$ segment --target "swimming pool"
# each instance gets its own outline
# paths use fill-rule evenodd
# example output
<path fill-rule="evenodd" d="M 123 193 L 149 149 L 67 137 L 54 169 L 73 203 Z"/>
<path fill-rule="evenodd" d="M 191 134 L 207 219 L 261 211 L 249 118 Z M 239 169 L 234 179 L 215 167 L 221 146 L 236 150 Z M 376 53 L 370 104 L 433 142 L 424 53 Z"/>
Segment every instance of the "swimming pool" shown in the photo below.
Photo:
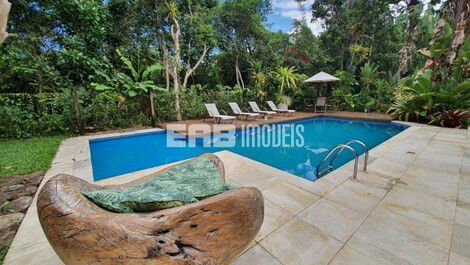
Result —
<path fill-rule="evenodd" d="M 279 169 L 309 180 L 316 180 L 315 167 L 333 146 L 355 139 L 362 141 L 368 145 L 370 149 L 390 138 L 407 128 L 407 126 L 393 123 L 320 117 L 286 123 L 290 125 L 303 125 L 304 130 L 302 134 L 305 141 L 301 147 L 264 146 L 250 147 L 243 146 L 240 140 L 243 131 L 237 131 L 234 136 L 237 140 L 235 146 L 227 148 L 213 147 L 205 147 L 201 142 L 195 147 L 178 148 L 180 147 L 167 147 L 167 131 L 131 135 L 119 137 L 89 140 L 94 180 L 97 181 L 127 173 L 158 166 L 191 158 L 205 153 L 226 150 L 233 152 Z M 337 168 L 354 158 L 350 152 L 343 152 L 335 162 L 334 168 Z M 251 132 L 258 137 L 265 137 L 264 132 L 260 130 Z M 363 153 L 362 148 L 357 148 L 361 153 Z"/>

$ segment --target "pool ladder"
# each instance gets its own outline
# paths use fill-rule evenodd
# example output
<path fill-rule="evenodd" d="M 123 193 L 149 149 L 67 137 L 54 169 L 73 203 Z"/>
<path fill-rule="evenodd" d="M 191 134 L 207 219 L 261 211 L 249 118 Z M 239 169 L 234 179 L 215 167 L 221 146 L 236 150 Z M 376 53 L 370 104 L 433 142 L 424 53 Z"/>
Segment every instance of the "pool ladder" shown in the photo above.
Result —
<path fill-rule="evenodd" d="M 365 152 L 363 171 L 367 171 L 367 167 L 369 155 L 369 150 L 368 146 L 364 143 L 358 140 L 352 140 L 346 143 L 338 145 L 331 149 L 327 155 L 323 158 L 317 166 L 316 171 L 316 177 L 318 178 L 327 174 L 333 170 L 333 163 L 338 157 L 345 149 L 349 150 L 353 153 L 355 160 L 354 167 L 354 171 L 352 180 L 357 182 L 357 177 L 358 165 L 359 155 L 357 151 L 351 145 L 355 143 L 360 145 L 364 148 Z M 330 161 L 327 167 L 323 169 L 320 169 L 323 164 L 328 160 Z"/>

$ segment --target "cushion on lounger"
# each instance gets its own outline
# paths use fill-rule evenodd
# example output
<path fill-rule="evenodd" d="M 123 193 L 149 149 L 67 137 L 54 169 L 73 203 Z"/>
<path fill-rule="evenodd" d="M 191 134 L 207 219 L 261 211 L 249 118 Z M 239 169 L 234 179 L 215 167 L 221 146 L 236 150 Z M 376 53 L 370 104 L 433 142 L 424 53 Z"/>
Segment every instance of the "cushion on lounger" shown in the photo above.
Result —
<path fill-rule="evenodd" d="M 217 168 L 208 158 L 202 157 L 177 166 L 159 175 L 153 177 L 144 182 L 135 185 L 131 187 L 119 190 L 99 190 L 86 192 L 82 192 L 82 194 L 99 206 L 110 211 L 121 213 L 148 212 L 169 208 L 176 207 L 225 192 L 234 188 L 232 185 L 226 184 L 221 180 L 220 173 Z"/>

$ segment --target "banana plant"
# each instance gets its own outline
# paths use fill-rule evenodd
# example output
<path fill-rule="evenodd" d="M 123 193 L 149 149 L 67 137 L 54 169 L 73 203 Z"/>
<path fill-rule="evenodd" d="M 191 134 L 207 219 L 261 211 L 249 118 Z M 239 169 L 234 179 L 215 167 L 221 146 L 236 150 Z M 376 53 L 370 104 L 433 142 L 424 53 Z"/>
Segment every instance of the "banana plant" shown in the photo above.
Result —
<path fill-rule="evenodd" d="M 427 57 L 427 61 L 425 65 L 417 74 L 423 74 L 428 69 L 432 69 L 432 76 L 431 80 L 433 85 L 436 81 L 437 77 L 437 72 L 440 66 L 443 62 L 443 58 L 447 51 L 453 36 L 452 29 L 451 25 L 444 19 L 440 19 L 434 32 L 434 37 L 431 44 L 429 49 L 425 48 L 420 49 L 419 52 L 426 57 Z"/>
<path fill-rule="evenodd" d="M 107 81 L 103 83 L 92 83 L 91 85 L 98 91 L 116 90 L 130 97 L 134 97 L 138 95 L 146 94 L 152 91 L 167 91 L 165 89 L 156 85 L 152 77 L 154 73 L 164 70 L 162 63 L 156 63 L 141 69 L 134 67 L 130 59 L 124 56 L 122 52 L 118 49 L 117 52 L 121 60 L 128 70 L 128 73 L 119 72 L 114 76 L 110 76 L 103 72 L 97 72 L 98 75 Z"/>

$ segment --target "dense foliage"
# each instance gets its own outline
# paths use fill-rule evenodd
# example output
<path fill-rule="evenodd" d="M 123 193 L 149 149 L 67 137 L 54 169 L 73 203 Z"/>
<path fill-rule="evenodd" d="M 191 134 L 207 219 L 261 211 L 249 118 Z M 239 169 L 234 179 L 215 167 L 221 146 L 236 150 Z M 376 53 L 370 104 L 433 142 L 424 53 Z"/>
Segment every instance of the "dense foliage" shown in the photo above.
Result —
<path fill-rule="evenodd" d="M 248 100 L 276 100 L 283 103 L 292 103 L 295 109 L 309 110 L 317 96 L 326 95 L 335 109 L 368 112 L 388 112 L 401 119 L 454 127 L 466 126 L 469 106 L 470 46 L 468 35 L 470 29 L 469 12 L 464 0 L 446 0 L 441 3 L 413 0 L 316 0 L 311 9 L 313 20 L 323 25 L 324 31 L 315 37 L 304 18 L 294 22 L 294 29 L 292 33 L 272 32 L 267 29 L 267 16 L 271 11 L 271 0 L 171 0 L 159 1 L 137 0 L 42 0 L 12 1 L 8 31 L 18 36 L 8 38 L 0 47 L 0 137 L 28 137 L 32 135 L 58 134 L 154 125 L 159 122 L 204 117 L 204 102 L 213 102 L 225 110 L 229 101 L 236 101 L 245 106 Z M 335 85 L 309 85 L 301 82 L 320 70 L 334 74 L 342 80 Z"/>

